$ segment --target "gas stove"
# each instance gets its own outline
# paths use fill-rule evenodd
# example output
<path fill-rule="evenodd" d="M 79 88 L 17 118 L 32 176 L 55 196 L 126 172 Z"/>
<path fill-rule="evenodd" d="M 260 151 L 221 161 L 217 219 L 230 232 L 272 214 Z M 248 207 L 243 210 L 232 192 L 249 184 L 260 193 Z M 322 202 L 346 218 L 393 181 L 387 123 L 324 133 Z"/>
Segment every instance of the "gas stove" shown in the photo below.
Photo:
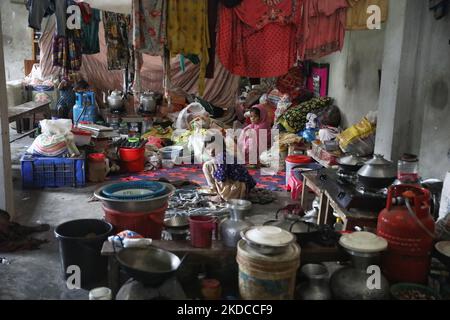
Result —
<path fill-rule="evenodd" d="M 343 175 L 342 173 L 332 169 L 322 169 L 318 174 L 322 183 L 322 188 L 327 191 L 330 197 L 341 207 L 345 209 L 358 209 L 379 212 L 386 207 L 387 195 L 387 189 L 373 190 L 366 189 L 358 183 L 356 175 Z"/>

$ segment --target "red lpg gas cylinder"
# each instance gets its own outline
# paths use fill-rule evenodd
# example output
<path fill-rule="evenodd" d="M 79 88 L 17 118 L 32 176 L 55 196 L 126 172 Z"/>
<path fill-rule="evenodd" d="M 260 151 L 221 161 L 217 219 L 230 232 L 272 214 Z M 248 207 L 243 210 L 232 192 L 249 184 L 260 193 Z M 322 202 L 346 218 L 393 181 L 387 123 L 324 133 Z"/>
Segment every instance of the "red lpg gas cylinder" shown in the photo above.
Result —
<path fill-rule="evenodd" d="M 377 229 L 377 234 L 388 241 L 388 249 L 382 256 L 382 270 L 390 282 L 397 282 L 426 283 L 430 267 L 434 233 L 434 221 L 430 213 L 430 194 L 428 190 L 416 186 L 408 185 L 397 185 L 390 188 L 388 193 L 387 206 L 379 215 Z M 409 211 L 407 204 L 409 204 Z"/>

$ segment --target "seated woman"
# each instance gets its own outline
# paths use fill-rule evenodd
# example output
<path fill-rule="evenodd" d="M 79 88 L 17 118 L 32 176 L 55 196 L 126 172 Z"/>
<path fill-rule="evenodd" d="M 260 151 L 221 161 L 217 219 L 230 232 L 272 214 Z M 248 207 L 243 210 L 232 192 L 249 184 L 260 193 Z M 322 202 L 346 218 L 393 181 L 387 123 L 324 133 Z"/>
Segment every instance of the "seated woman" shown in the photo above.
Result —
<path fill-rule="evenodd" d="M 243 151 L 242 156 L 245 156 L 245 162 L 254 165 L 259 164 L 259 157 L 262 152 L 270 148 L 271 140 L 271 122 L 268 116 L 266 108 L 262 105 L 258 105 L 250 109 L 250 118 L 251 124 L 250 124 L 244 128 L 238 140 L 238 148 Z M 261 137 L 266 137 L 265 146 L 260 146 L 261 141 L 260 140 Z M 253 150 L 253 155 L 249 152 Z"/>
<path fill-rule="evenodd" d="M 210 141 L 206 142 L 205 145 L 206 152 L 213 158 L 203 164 L 203 172 L 211 192 L 218 195 L 214 200 L 219 201 L 223 200 L 227 201 L 231 199 L 244 199 L 248 194 L 256 185 L 256 183 L 244 165 L 236 164 L 236 159 L 231 163 L 226 163 L 226 152 L 223 152 L 216 154 L 214 146 L 215 139 L 213 137 Z"/>

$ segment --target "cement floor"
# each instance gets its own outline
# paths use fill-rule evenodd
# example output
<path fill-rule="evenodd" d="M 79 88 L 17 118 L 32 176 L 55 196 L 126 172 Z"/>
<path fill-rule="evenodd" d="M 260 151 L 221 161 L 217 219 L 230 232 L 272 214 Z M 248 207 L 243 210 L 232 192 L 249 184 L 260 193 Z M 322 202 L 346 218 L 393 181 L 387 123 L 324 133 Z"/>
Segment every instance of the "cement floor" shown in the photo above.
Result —
<path fill-rule="evenodd" d="M 48 300 L 71 299 L 88 299 L 88 292 L 84 290 L 68 290 L 63 279 L 57 241 L 54 236 L 54 228 L 65 221 L 83 218 L 93 218 L 100 219 L 104 216 L 99 202 L 87 202 L 94 192 L 95 184 L 81 189 L 56 189 L 34 190 L 22 190 L 20 167 L 20 157 L 34 139 L 26 138 L 11 144 L 13 167 L 16 214 L 14 221 L 24 225 L 32 225 L 38 223 L 48 223 L 51 227 L 51 231 L 35 235 L 36 238 L 47 239 L 49 243 L 42 245 L 39 250 L 31 251 L 23 251 L 0 255 L 10 261 L 10 264 L 0 264 L 0 300 L 9 299 L 31 299 Z M 287 193 L 282 193 L 277 201 L 269 205 L 253 207 L 253 214 L 274 214 L 280 208 L 290 202 Z M 13 136 L 16 131 L 11 131 Z"/>

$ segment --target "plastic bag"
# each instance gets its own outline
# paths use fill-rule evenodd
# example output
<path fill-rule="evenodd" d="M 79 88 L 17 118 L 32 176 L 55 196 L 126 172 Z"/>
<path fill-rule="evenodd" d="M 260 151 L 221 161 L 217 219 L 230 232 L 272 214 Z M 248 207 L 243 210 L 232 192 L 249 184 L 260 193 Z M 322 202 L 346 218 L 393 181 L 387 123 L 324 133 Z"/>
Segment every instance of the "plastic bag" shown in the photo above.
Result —
<path fill-rule="evenodd" d="M 74 136 L 71 131 L 72 127 L 72 121 L 69 119 L 59 119 L 57 120 L 42 120 L 40 123 L 42 134 L 37 137 L 27 151 L 28 153 L 40 156 L 55 157 L 60 156 L 65 153 L 69 153 L 70 156 L 79 156 L 80 153 L 74 142 Z"/>
<path fill-rule="evenodd" d="M 191 125 L 193 124 L 197 127 L 199 125 L 203 127 L 209 128 L 210 120 L 210 115 L 202 105 L 198 101 L 190 104 L 179 113 L 177 120 L 175 124 L 176 129 L 186 130 L 187 129 L 192 129 Z"/>
<path fill-rule="evenodd" d="M 319 140 L 322 142 L 326 142 L 335 140 L 340 131 L 338 128 L 330 127 L 325 127 L 319 130 Z"/>
<path fill-rule="evenodd" d="M 374 150 L 375 144 L 375 140 L 376 124 L 372 122 L 365 116 L 360 122 L 350 127 L 337 136 L 336 139 L 339 143 L 340 148 L 347 153 L 352 153 L 359 156 L 366 156 L 372 154 Z"/>

